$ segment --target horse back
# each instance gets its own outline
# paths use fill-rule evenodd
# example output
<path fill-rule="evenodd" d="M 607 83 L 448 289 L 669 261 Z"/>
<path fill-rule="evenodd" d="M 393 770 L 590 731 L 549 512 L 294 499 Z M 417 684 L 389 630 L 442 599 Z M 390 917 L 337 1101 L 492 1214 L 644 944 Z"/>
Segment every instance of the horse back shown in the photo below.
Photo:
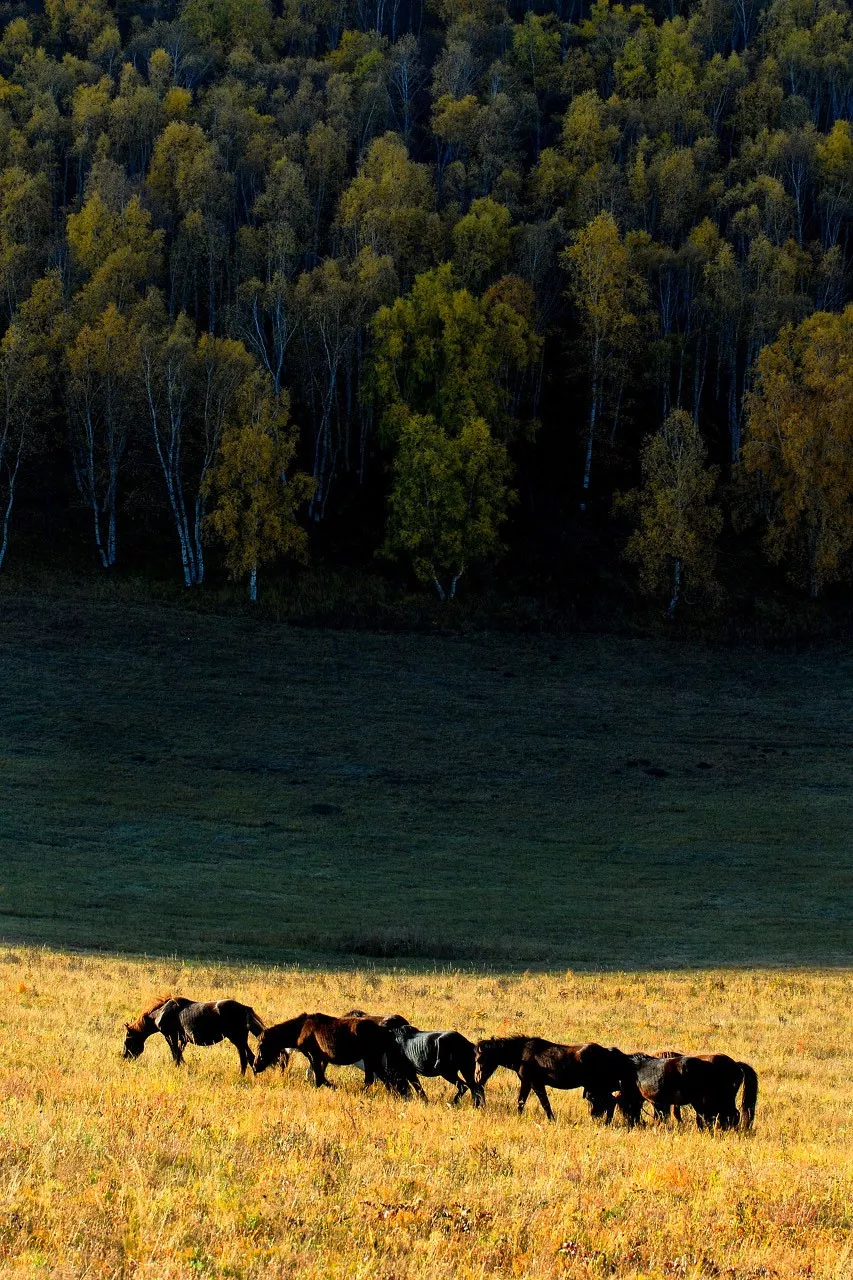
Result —
<path fill-rule="evenodd" d="M 545 1077 L 545 1082 L 557 1088 L 595 1087 L 608 1085 L 611 1078 L 617 1080 L 612 1065 L 610 1051 L 593 1042 L 580 1045 L 563 1045 L 542 1041 L 530 1043 L 537 1046 L 529 1055 Z"/>
<path fill-rule="evenodd" d="M 182 1031 L 188 1040 L 200 1046 L 210 1046 L 220 1043 L 226 1036 L 217 1002 L 198 1002 L 189 1005 L 179 1011 L 178 1018 Z"/>
<path fill-rule="evenodd" d="M 309 1016 L 306 1020 L 296 1046 L 299 1050 L 315 1047 L 332 1062 L 338 1065 L 351 1065 L 364 1059 L 365 1052 L 371 1057 L 381 1050 L 387 1042 L 395 1043 L 391 1032 L 381 1027 L 376 1020 L 364 1016 L 340 1018 L 319 1014 Z"/>

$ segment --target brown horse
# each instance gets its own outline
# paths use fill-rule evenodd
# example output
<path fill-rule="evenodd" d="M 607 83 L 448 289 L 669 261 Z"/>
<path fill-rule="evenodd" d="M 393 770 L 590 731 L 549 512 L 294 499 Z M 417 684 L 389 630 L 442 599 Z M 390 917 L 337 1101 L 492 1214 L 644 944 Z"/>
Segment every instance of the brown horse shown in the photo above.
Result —
<path fill-rule="evenodd" d="M 758 1076 L 749 1064 L 737 1061 L 724 1054 L 676 1055 L 667 1053 L 656 1055 L 634 1054 L 630 1059 L 634 1066 L 634 1080 L 622 1087 L 618 1099 L 620 1108 L 632 1124 L 639 1122 L 644 1100 L 653 1104 L 655 1119 L 665 1121 L 672 1111 L 680 1122 L 680 1107 L 686 1105 L 694 1107 L 699 1128 L 750 1128 L 754 1120 L 758 1089 Z M 737 1095 L 742 1086 L 741 1111 L 737 1107 Z"/>
<path fill-rule="evenodd" d="M 411 1065 L 404 1056 L 391 1030 L 380 1025 L 378 1020 L 366 1016 L 334 1017 L 322 1013 L 302 1014 L 266 1029 L 259 1039 L 255 1063 L 255 1073 L 260 1073 L 278 1061 L 285 1050 L 294 1049 L 308 1057 L 316 1086 L 330 1085 L 325 1073 L 328 1065 L 352 1065 L 363 1064 L 366 1088 L 377 1078 L 391 1091 L 406 1097 L 413 1091 L 422 1097 L 426 1096 Z"/>
<path fill-rule="evenodd" d="M 176 1066 L 183 1063 L 183 1050 L 187 1043 L 210 1047 L 227 1039 L 238 1049 L 241 1074 L 245 1073 L 246 1067 L 255 1065 L 253 1056 L 248 1046 L 248 1034 L 258 1037 L 264 1032 L 264 1024 L 252 1008 L 233 1000 L 203 1003 L 180 997 L 163 996 L 143 1012 L 135 1022 L 125 1024 L 124 1058 L 135 1060 L 141 1056 L 148 1038 L 159 1031 L 166 1039 Z"/>
<path fill-rule="evenodd" d="M 476 1047 L 475 1081 L 482 1088 L 497 1068 L 501 1066 L 516 1072 L 520 1081 L 517 1105 L 520 1115 L 531 1091 L 536 1094 L 549 1120 L 555 1119 L 545 1086 L 563 1089 L 582 1088 L 592 1116 L 611 1122 L 616 1105 L 616 1094 L 626 1080 L 630 1086 L 635 1071 L 629 1059 L 617 1049 L 608 1049 L 596 1043 L 568 1046 L 553 1043 L 543 1039 L 519 1036 L 480 1041 Z"/>

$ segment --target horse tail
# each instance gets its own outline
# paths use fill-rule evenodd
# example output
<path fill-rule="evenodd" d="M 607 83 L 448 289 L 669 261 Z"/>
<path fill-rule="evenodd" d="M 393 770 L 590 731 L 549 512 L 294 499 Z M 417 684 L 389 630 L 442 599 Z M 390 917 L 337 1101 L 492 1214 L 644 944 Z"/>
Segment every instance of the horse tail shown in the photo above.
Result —
<path fill-rule="evenodd" d="M 743 1086 L 742 1103 L 741 1107 L 743 1127 L 747 1129 L 751 1128 L 754 1120 L 758 1091 L 758 1077 L 754 1069 L 748 1063 L 737 1063 L 742 1073 Z"/>
<path fill-rule="evenodd" d="M 246 1023 L 248 1032 L 257 1038 L 266 1030 L 265 1024 L 251 1007 L 247 1005 L 246 1010 Z"/>

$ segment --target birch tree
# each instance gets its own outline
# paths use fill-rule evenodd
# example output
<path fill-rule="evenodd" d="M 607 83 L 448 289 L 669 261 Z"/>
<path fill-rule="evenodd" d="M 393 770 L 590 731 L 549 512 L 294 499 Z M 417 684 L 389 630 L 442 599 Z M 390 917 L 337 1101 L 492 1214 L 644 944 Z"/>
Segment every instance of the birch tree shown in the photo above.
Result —
<path fill-rule="evenodd" d="M 850 573 L 853 544 L 853 305 L 839 314 L 817 312 L 797 326 L 784 328 L 778 339 L 759 353 L 757 385 L 747 400 L 747 434 L 743 450 L 743 469 L 756 480 L 766 527 L 765 546 L 772 560 L 789 564 L 791 576 L 804 582 L 812 599 L 828 584 Z"/>
<path fill-rule="evenodd" d="M 224 426 L 244 383 L 249 380 L 258 366 L 241 342 L 231 339 L 220 339 L 206 333 L 197 339 L 193 324 L 183 312 L 172 325 L 163 325 L 155 302 L 139 332 L 137 347 L 138 367 L 154 448 L 165 483 L 168 502 L 179 545 L 184 582 L 187 587 L 200 586 L 205 576 L 204 539 L 208 475 L 215 458 Z"/>
<path fill-rule="evenodd" d="M 250 601 L 257 601 L 259 567 L 281 556 L 303 561 L 307 555 L 307 535 L 297 522 L 297 510 L 312 496 L 315 482 L 303 473 L 289 473 L 297 445 L 297 432 L 290 420 L 287 396 L 275 394 L 265 376 L 258 373 L 241 387 L 232 415 L 222 434 L 218 454 L 206 484 L 213 505 L 207 520 L 212 533 L 226 546 L 225 564 L 232 579 L 248 578 Z"/>
<path fill-rule="evenodd" d="M 632 264 L 629 249 L 611 213 L 602 213 L 575 236 L 574 242 L 565 252 L 563 259 L 571 278 L 570 293 L 578 310 L 589 385 L 589 409 L 584 453 L 581 510 L 585 510 L 591 475 L 594 443 L 600 427 L 608 392 L 617 403 L 626 376 L 631 349 L 636 345 L 640 327 L 639 312 L 645 307 L 647 299 L 645 282 Z"/>
<path fill-rule="evenodd" d="M 62 303 L 61 281 L 58 272 L 43 277 L 36 282 L 27 300 L 18 307 L 0 345 L 0 389 L 2 393 L 2 414 L 0 418 L 0 569 L 5 561 L 22 463 L 36 452 L 38 427 L 50 409 L 56 351 L 56 324 Z"/>
<path fill-rule="evenodd" d="M 130 431 L 138 413 L 134 384 L 133 336 L 130 324 L 114 304 L 110 304 L 94 323 L 84 325 L 66 348 L 66 382 L 72 457 L 77 487 L 90 512 L 95 547 L 103 568 L 111 569 L 117 562 L 117 516 L 120 472 L 127 449 Z"/>
<path fill-rule="evenodd" d="M 653 596 L 665 591 L 668 598 L 667 617 L 674 618 L 687 584 L 704 589 L 714 586 L 715 543 L 722 526 L 721 510 L 713 501 L 719 469 L 706 466 L 706 449 L 692 416 L 679 409 L 671 413 L 658 431 L 647 438 L 641 450 L 642 488 L 617 498 L 616 508 L 634 516 L 638 523 L 626 546 L 626 556 L 640 565 L 642 585 Z"/>
<path fill-rule="evenodd" d="M 387 555 L 403 554 L 410 559 L 419 581 L 433 585 L 441 602 L 455 598 L 459 579 L 473 563 L 493 557 L 500 548 L 500 528 L 515 497 L 510 487 L 511 465 L 505 446 L 493 438 L 484 419 L 472 417 L 455 435 L 443 430 L 432 416 L 404 412 L 400 415 L 398 445 L 394 461 L 394 480 L 389 502 L 389 525 L 384 550 Z"/>

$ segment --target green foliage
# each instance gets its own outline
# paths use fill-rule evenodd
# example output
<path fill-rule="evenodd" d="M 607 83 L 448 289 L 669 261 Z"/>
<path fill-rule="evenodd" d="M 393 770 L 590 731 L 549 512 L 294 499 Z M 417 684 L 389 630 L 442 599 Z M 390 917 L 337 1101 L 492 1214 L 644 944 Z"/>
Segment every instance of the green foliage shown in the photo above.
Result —
<path fill-rule="evenodd" d="M 271 35 L 272 21 L 272 10 L 268 0 L 183 0 L 182 17 L 189 30 L 203 43 L 219 45 L 228 51 L 241 42 L 253 48 L 261 46 Z"/>
<path fill-rule="evenodd" d="M 637 527 L 627 542 L 625 555 L 640 565 L 642 583 L 651 596 L 665 592 L 668 598 L 668 617 L 674 617 L 685 588 L 714 590 L 715 543 L 722 526 L 722 513 L 713 500 L 719 473 L 717 468 L 706 466 L 706 450 L 697 426 L 684 410 L 674 410 L 656 433 L 646 438 L 641 451 L 642 487 L 630 494 L 617 496 L 616 508 L 636 517 Z"/>
<path fill-rule="evenodd" d="M 417 277 L 409 294 L 378 310 L 374 323 L 377 392 L 384 411 L 383 420 L 390 437 L 396 435 L 399 409 L 430 415 L 447 433 L 454 434 L 473 418 L 483 418 L 500 438 L 510 437 L 519 427 L 513 413 L 512 379 L 531 365 L 541 346 L 533 324 L 533 297 L 522 281 L 506 277 L 478 298 L 466 288 L 458 286 L 449 263 Z"/>
<path fill-rule="evenodd" d="M 509 487 L 511 468 L 505 445 L 493 439 L 486 422 L 478 417 L 463 424 L 456 434 L 449 435 L 431 416 L 402 411 L 397 418 L 398 439 L 394 462 L 394 481 L 389 503 L 390 517 L 385 552 L 410 556 L 417 578 L 434 586 L 441 600 L 454 598 L 459 579 L 473 563 L 494 556 L 500 547 L 499 529 L 515 496 Z"/>
<path fill-rule="evenodd" d="M 368 148 L 358 174 L 341 196 L 338 216 L 342 228 L 351 234 L 355 252 L 367 247 L 378 255 L 390 255 L 401 278 L 409 280 L 419 267 L 429 267 L 439 257 L 443 238 L 440 220 L 435 212 L 435 194 L 428 167 L 411 161 L 404 146 L 393 133 L 374 140 Z"/>
<path fill-rule="evenodd" d="M 743 452 L 743 468 L 759 485 L 758 495 L 766 522 L 766 545 L 772 560 L 788 563 L 794 578 L 804 578 L 812 598 L 827 584 L 849 575 L 853 536 L 853 306 L 839 314 L 815 313 L 795 328 L 789 327 L 758 356 L 758 383 L 748 402 L 748 433 Z"/>
<path fill-rule="evenodd" d="M 241 385 L 233 409 L 233 418 L 223 426 L 216 460 L 205 483 L 215 502 L 207 518 L 210 529 L 226 546 L 226 565 L 232 578 L 249 577 L 251 600 L 256 599 L 259 566 L 281 556 L 304 560 L 307 554 L 307 536 L 296 520 L 297 509 L 313 495 L 314 482 L 303 473 L 288 474 L 296 449 L 296 434 L 289 421 L 289 409 L 286 397 L 274 395 L 264 377 L 258 373 Z"/>
<path fill-rule="evenodd" d="M 37 436 L 48 412 L 54 386 L 57 322 L 62 303 L 61 282 L 57 271 L 36 281 L 29 296 L 16 310 L 0 344 L 0 516 L 0 569 L 5 561 L 21 465 L 28 456 L 35 455 L 43 443 Z"/>
<path fill-rule="evenodd" d="M 135 0 L 46 0 L 43 12 L 11 5 L 0 38 L 0 340 L 44 274 L 61 265 L 62 294 L 49 406 L 36 405 L 33 422 L 50 421 L 50 449 L 22 451 L 27 543 L 37 549 L 75 487 L 95 528 L 119 522 L 136 558 L 149 564 L 171 522 L 179 532 L 185 581 L 202 582 L 206 477 L 242 387 L 264 370 L 273 394 L 291 403 L 296 465 L 312 473 L 311 528 L 333 517 L 327 548 L 354 545 L 367 564 L 379 543 L 403 429 L 428 420 L 451 452 L 478 421 L 509 454 L 526 513 L 517 530 L 536 581 L 548 582 L 565 553 L 595 545 L 584 594 L 593 599 L 606 580 L 611 492 L 642 464 L 644 437 L 678 405 L 704 425 L 726 480 L 738 473 L 761 352 L 816 313 L 840 313 L 850 299 L 853 199 L 853 22 L 844 0 L 770 0 L 727 7 L 689 0 L 681 8 L 597 0 L 582 13 L 518 8 L 499 0 L 343 4 L 343 0 L 190 0 L 142 6 Z M 815 469 L 808 511 L 829 510 L 821 535 L 793 535 L 765 463 L 749 471 L 770 532 L 737 526 L 745 560 L 790 556 L 811 594 L 842 575 L 849 554 L 831 473 Z"/>
<path fill-rule="evenodd" d="M 510 256 L 511 242 L 511 216 L 508 209 L 488 196 L 474 201 L 468 213 L 459 219 L 453 229 L 454 266 L 459 277 L 468 288 L 481 289 L 489 280 L 502 273 Z"/>

